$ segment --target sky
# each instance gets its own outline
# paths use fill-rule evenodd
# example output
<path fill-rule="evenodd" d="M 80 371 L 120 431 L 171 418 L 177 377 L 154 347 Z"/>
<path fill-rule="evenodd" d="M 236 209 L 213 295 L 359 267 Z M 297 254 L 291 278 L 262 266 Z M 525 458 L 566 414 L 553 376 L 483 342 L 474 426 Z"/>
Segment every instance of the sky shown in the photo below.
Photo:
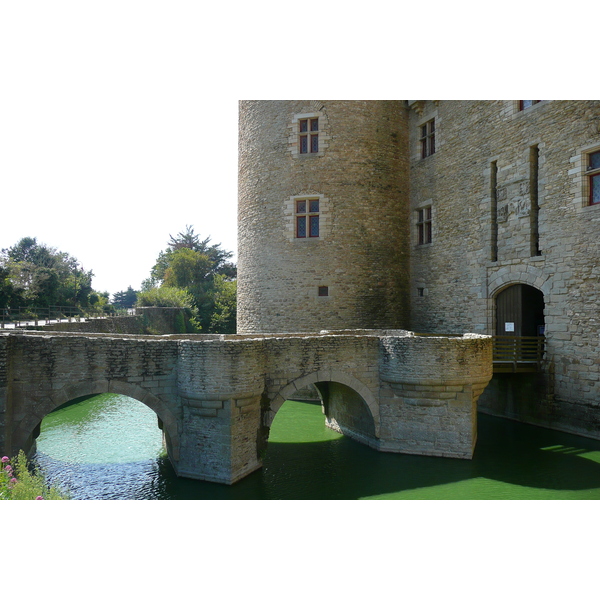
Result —
<path fill-rule="evenodd" d="M 30 8 L 2 6 L 0 30 L 1 80 L 0 179 L 0 248 L 8 248 L 27 235 L 76 257 L 85 269 L 94 271 L 93 289 L 114 293 L 130 286 L 137 290 L 170 238 L 191 224 L 203 240 L 207 236 L 227 250 L 237 252 L 237 97 L 228 89 L 221 88 L 232 75 L 210 59 L 222 51 L 202 35 L 202 14 L 199 9 L 177 10 L 177 4 L 146 3 L 150 10 L 141 10 L 141 5 L 123 3 L 49 3 Z"/>

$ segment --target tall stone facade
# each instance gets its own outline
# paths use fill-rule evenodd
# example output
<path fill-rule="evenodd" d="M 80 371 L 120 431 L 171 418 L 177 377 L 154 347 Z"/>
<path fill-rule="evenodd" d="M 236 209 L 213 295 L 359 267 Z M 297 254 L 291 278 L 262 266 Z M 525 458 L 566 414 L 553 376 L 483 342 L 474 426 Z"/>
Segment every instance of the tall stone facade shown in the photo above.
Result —
<path fill-rule="evenodd" d="M 592 154 L 600 149 L 600 101 L 443 101 L 410 103 L 411 197 L 411 292 L 412 298 L 411 329 L 426 332 L 470 331 L 494 335 L 510 333 L 512 323 L 503 322 L 496 307 L 499 294 L 517 284 L 543 293 L 543 320 L 534 334 L 545 332 L 545 359 L 542 373 L 536 376 L 498 375 L 480 401 L 480 408 L 491 413 L 600 438 L 600 348 L 599 329 L 600 299 L 600 204 L 591 203 Z M 421 151 L 422 124 L 435 120 L 435 152 L 423 159 Z M 431 243 L 418 244 L 419 210 L 431 206 Z"/>
<path fill-rule="evenodd" d="M 238 332 L 292 332 L 328 329 L 407 327 L 409 315 L 408 286 L 409 265 L 408 240 L 408 111 L 404 102 L 330 101 L 247 101 L 240 104 L 239 187 Z"/>
<path fill-rule="evenodd" d="M 239 332 L 302 331 L 356 327 L 402 327 L 425 333 L 445 334 L 471 332 L 493 335 L 546 335 L 543 372 L 526 380 L 516 375 L 495 378 L 480 400 L 480 410 L 593 437 L 600 437 L 600 345 L 598 315 L 600 311 L 600 101 L 249 101 L 240 103 L 239 222 Z M 298 199 L 319 199 L 320 232 L 312 239 L 298 231 Z M 521 298 L 517 317 L 501 314 L 498 306 L 503 292 L 518 290 Z M 312 119 L 317 118 L 318 148 L 302 147 L 302 133 L 310 137 Z"/>

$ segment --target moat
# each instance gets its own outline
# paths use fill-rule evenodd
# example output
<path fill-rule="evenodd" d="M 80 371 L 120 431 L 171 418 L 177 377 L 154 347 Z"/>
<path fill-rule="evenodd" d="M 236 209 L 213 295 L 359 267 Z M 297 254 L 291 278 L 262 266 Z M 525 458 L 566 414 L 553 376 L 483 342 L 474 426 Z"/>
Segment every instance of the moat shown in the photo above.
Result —
<path fill-rule="evenodd" d="M 526 425 L 479 414 L 477 446 L 472 460 L 467 460 L 380 453 L 325 428 L 320 404 L 287 400 L 274 419 L 263 468 L 232 486 L 178 478 L 163 451 L 155 414 L 141 403 L 126 397 L 113 394 L 103 394 L 55 411 L 44 419 L 35 460 L 44 470 L 49 480 L 69 490 L 73 499 L 313 499 L 318 500 L 337 499 L 600 499 L 600 441 Z"/>

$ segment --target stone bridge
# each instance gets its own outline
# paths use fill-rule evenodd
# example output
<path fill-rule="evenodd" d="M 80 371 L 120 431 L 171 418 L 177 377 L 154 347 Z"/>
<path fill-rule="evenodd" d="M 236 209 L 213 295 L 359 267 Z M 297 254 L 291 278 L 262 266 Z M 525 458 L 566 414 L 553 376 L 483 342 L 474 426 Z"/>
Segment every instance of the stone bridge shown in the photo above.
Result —
<path fill-rule="evenodd" d="M 490 337 L 472 334 L 461 336 L 421 336 L 405 331 L 359 330 L 296 334 L 248 335 L 173 335 L 151 336 L 29 331 L 0 333 L 0 451 L 8 456 L 33 448 L 43 417 L 64 403 L 88 395 L 108 392 L 126 395 L 146 404 L 157 414 L 170 460 L 178 476 L 231 484 L 260 467 L 273 419 L 285 400 L 307 385 L 314 384 L 320 392 L 327 425 L 379 451 L 462 458 L 471 458 L 476 441 L 476 401 L 492 376 L 492 346 Z"/>

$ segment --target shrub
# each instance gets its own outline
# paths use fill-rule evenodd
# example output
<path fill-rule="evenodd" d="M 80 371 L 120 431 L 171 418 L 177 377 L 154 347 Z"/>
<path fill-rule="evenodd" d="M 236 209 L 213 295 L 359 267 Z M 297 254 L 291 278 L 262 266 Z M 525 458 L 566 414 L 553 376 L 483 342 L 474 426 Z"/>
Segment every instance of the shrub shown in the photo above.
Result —
<path fill-rule="evenodd" d="M 29 470 L 25 453 L 21 450 L 16 458 L 10 459 L 5 456 L 1 459 L 0 482 L 0 500 L 26 500 L 42 499 L 58 500 L 67 499 L 69 498 L 54 486 L 48 486 L 42 474 L 38 473 L 33 473 Z"/>
<path fill-rule="evenodd" d="M 151 306 L 164 307 L 180 307 L 191 308 L 193 304 L 193 299 L 187 291 L 178 288 L 167 286 L 161 286 L 142 291 L 138 293 L 136 305 L 140 307 L 147 307 Z"/>

